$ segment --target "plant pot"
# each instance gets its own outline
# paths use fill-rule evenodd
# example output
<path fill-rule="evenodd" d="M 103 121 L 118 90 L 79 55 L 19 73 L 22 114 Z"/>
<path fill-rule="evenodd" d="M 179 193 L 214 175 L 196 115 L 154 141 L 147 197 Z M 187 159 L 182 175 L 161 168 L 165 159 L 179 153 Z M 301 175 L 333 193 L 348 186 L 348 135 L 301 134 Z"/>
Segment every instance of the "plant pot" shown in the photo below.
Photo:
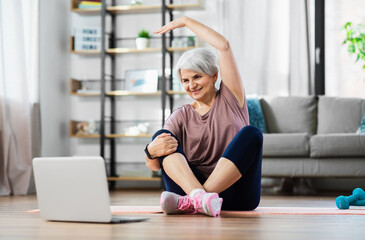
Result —
<path fill-rule="evenodd" d="M 137 49 L 143 49 L 148 48 L 150 43 L 150 39 L 146 38 L 136 38 L 136 45 Z"/>

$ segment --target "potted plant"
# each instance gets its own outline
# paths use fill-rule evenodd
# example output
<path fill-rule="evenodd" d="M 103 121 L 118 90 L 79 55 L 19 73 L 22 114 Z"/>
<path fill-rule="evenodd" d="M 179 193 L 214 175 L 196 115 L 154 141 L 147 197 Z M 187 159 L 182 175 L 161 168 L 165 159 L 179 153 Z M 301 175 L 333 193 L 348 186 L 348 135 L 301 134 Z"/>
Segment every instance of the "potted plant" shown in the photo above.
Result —
<path fill-rule="evenodd" d="M 347 22 L 344 26 L 344 28 L 346 31 L 346 38 L 343 43 L 344 44 L 348 44 L 348 49 L 347 49 L 350 54 L 356 54 L 356 62 L 360 60 L 360 59 L 365 63 L 365 32 L 365 26 L 360 24 L 355 27 L 354 26 L 353 27 L 351 22 Z M 365 71 L 365 64 L 364 64 L 362 67 Z"/>
<path fill-rule="evenodd" d="M 130 6 L 141 6 L 142 5 L 142 1 L 140 0 L 130 0 Z"/>
<path fill-rule="evenodd" d="M 150 35 L 148 31 L 144 29 L 143 29 L 138 32 L 138 38 L 136 40 L 136 45 L 137 49 L 144 49 L 149 47 L 150 41 L 151 36 Z"/>

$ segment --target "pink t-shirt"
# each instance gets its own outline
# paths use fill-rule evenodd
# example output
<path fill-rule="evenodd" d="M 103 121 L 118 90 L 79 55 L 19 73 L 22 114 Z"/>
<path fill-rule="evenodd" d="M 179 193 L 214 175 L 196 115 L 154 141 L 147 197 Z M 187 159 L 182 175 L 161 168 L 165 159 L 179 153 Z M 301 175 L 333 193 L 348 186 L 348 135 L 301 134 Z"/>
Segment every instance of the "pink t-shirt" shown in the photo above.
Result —
<path fill-rule="evenodd" d="M 203 176 L 208 177 L 211 173 L 228 145 L 234 137 L 241 129 L 249 124 L 249 119 L 246 100 L 242 109 L 237 100 L 233 94 L 222 82 L 218 91 L 211 109 L 206 114 L 201 115 L 193 108 L 191 104 L 186 104 L 179 108 L 175 109 L 165 123 L 164 128 L 170 131 L 176 135 L 182 146 L 183 150 L 192 166 L 194 166 Z"/>

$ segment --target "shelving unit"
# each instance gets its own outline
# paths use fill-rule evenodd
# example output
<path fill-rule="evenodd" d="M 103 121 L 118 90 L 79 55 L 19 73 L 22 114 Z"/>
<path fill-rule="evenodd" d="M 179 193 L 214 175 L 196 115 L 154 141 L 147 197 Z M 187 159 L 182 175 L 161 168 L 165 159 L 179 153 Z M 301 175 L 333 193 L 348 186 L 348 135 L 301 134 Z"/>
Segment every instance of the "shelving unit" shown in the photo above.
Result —
<path fill-rule="evenodd" d="M 106 7 L 106 11 L 111 13 L 114 14 L 126 14 L 147 13 L 161 13 L 161 5 L 147 5 L 133 6 L 129 6 L 125 5 L 127 6 L 112 6 Z M 169 4 L 165 5 L 167 9 L 171 10 L 172 11 L 177 10 L 181 11 L 190 10 L 194 10 L 201 9 L 201 5 L 199 0 L 196 3 L 192 4 Z M 71 11 L 79 14 L 92 15 L 96 15 L 101 13 L 101 9 L 80 9 L 79 10 L 78 5 L 81 1 L 82 0 L 72 0 L 71 5 Z"/>
<path fill-rule="evenodd" d="M 80 80 L 72 78 L 70 80 L 70 95 L 80 96 L 87 97 L 91 97 L 100 96 L 100 90 L 88 90 L 82 91 L 82 84 L 83 80 Z M 161 91 L 159 90 L 155 92 L 134 92 L 123 90 L 115 90 L 113 91 L 106 91 L 105 94 L 107 96 L 159 96 L 161 95 Z M 170 91 L 169 90 L 170 94 L 178 94 L 178 92 Z"/>
<path fill-rule="evenodd" d="M 162 51 L 162 49 L 160 48 L 149 48 L 145 49 L 127 48 L 113 48 L 111 49 L 107 49 L 104 51 L 108 54 L 112 54 L 116 55 L 118 54 L 139 53 L 158 53 Z M 101 52 L 98 50 L 74 50 L 74 38 L 72 35 L 70 38 L 70 47 L 71 45 L 70 51 L 71 53 L 84 54 L 96 55 L 100 55 Z M 168 47 L 166 50 L 170 52 L 183 52 L 195 48 L 193 47 L 182 47 L 176 48 L 178 47 L 172 48 L 174 47 Z"/>
<path fill-rule="evenodd" d="M 69 132 L 70 137 L 81 138 L 100 138 L 100 134 L 80 133 L 79 134 L 77 128 L 77 124 L 82 123 L 83 122 L 79 121 L 70 120 L 69 124 L 70 134 Z M 116 134 L 105 134 L 105 137 L 108 138 L 150 138 L 153 136 L 150 134 L 145 133 L 135 134 L 127 134 L 120 133 Z"/>
<path fill-rule="evenodd" d="M 152 138 L 151 134 L 144 133 L 138 134 L 126 134 L 118 133 L 116 129 L 116 103 L 120 97 L 131 96 L 137 97 L 146 96 L 156 96 L 161 98 L 161 108 L 166 110 L 166 99 L 170 100 L 170 110 L 173 109 L 173 95 L 185 95 L 185 91 L 176 91 L 166 89 L 166 82 L 169 81 L 172 89 L 172 77 L 166 75 L 165 71 L 166 67 L 166 55 L 170 55 L 170 71 L 172 74 L 173 62 L 173 54 L 176 52 L 182 52 L 195 48 L 193 47 L 185 47 L 175 48 L 171 47 L 171 42 L 174 37 L 171 31 L 168 37 L 170 41 L 168 45 L 165 34 L 161 38 L 161 48 L 147 48 L 142 50 L 134 48 L 123 48 L 117 47 L 117 41 L 115 31 L 116 27 L 116 16 L 124 14 L 129 14 L 158 13 L 162 14 L 162 24 L 167 24 L 165 13 L 168 13 L 172 22 L 173 18 L 173 10 L 201 9 L 200 0 L 195 4 L 178 5 L 170 4 L 166 5 L 164 0 L 162 0 L 162 4 L 158 6 L 106 6 L 106 0 L 102 0 L 102 7 L 99 9 L 78 9 L 77 7 L 81 0 L 71 0 L 71 11 L 77 14 L 84 15 L 100 15 L 101 19 L 101 50 L 94 50 L 74 51 L 74 37 L 70 36 L 70 52 L 76 54 L 95 56 L 99 56 L 101 60 L 100 90 L 98 92 L 94 90 L 89 91 L 82 88 L 83 80 L 70 78 L 70 94 L 79 97 L 96 97 L 100 98 L 100 125 L 99 134 L 79 133 L 76 126 L 81 122 L 79 121 L 70 120 L 69 126 L 70 132 L 70 137 L 76 138 L 99 139 L 100 143 L 100 156 L 105 157 L 105 147 L 107 141 L 109 146 L 110 165 L 108 181 L 161 181 L 161 177 L 136 177 L 118 176 L 116 169 L 116 144 L 115 139 L 120 138 Z M 160 80 L 161 86 L 159 91 L 146 93 L 121 90 L 116 88 L 116 56 L 124 54 L 148 54 L 151 53 L 162 53 L 162 75 Z M 111 115 L 108 120 L 109 128 L 109 133 L 106 133 L 105 105 L 106 101 L 109 101 Z M 111 30 L 108 34 L 110 47 L 106 48 L 106 19 L 110 20 Z M 109 79 L 106 78 L 106 58 L 110 58 Z M 165 111 L 163 110 L 161 118 L 161 125 L 163 126 L 165 118 Z M 106 83 L 108 80 L 111 84 L 110 89 L 106 90 Z M 197 45 L 201 45 L 198 39 Z M 114 187 L 112 182 L 111 187 Z"/>

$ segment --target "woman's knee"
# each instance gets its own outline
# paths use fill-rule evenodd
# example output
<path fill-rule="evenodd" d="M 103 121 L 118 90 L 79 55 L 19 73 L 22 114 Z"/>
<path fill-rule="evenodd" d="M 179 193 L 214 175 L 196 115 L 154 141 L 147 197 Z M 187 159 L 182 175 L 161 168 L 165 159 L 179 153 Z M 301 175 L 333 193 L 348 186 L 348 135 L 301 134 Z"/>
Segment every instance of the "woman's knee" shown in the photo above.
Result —
<path fill-rule="evenodd" d="M 162 129 L 158 130 L 153 136 L 152 139 L 153 140 L 158 136 L 164 133 L 172 134 L 170 135 L 172 136 L 176 139 L 178 138 L 170 131 L 166 129 Z"/>
<path fill-rule="evenodd" d="M 177 153 L 182 154 L 186 159 L 186 156 L 178 139 L 172 132 L 166 129 L 160 129 L 153 135 L 152 140 L 153 140 L 158 136 L 164 133 L 171 134 L 171 136 L 175 138 L 178 142 L 178 145 L 176 151 L 172 153 L 171 154 L 159 157 L 160 163 L 162 167 L 162 163 L 164 159 L 164 158 L 175 153 Z"/>
<path fill-rule="evenodd" d="M 250 211 L 254 210 L 259 206 L 260 200 L 260 196 L 254 199 L 250 202 L 247 205 L 245 209 L 245 211 Z"/>
<path fill-rule="evenodd" d="M 240 130 L 239 134 L 240 138 L 241 136 L 246 142 L 248 138 L 249 139 L 255 143 L 255 145 L 262 146 L 263 142 L 263 135 L 261 131 L 257 128 L 253 126 L 246 126 Z"/>

